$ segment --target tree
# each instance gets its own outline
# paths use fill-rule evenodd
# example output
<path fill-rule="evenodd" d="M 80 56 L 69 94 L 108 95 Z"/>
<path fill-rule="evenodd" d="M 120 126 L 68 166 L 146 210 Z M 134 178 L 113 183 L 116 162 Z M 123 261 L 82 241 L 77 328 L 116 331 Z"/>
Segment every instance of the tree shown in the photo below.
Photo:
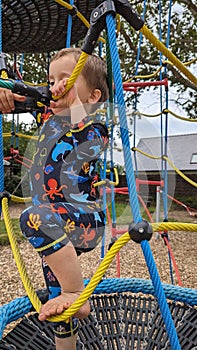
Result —
<path fill-rule="evenodd" d="M 192 0 L 177 0 L 175 5 L 171 8 L 170 31 L 170 37 L 169 50 L 173 52 L 182 63 L 191 61 L 195 58 L 197 47 L 196 31 L 197 7 Z M 133 30 L 128 23 L 122 20 L 119 38 L 119 50 L 123 79 L 125 81 L 136 74 L 135 69 L 136 69 L 137 55 L 139 44 L 139 33 Z M 182 107 L 190 118 L 197 118 L 197 109 L 196 98 L 197 87 L 180 73 L 173 65 L 167 64 L 167 73 L 170 83 L 170 88 L 175 87 L 177 94 L 174 102 L 178 105 Z M 170 1 L 164 0 L 160 2 L 157 0 L 152 0 L 147 5 L 145 16 L 145 24 L 159 39 L 160 27 L 162 27 L 162 41 L 165 45 L 168 31 L 168 23 L 169 5 Z M 160 67 L 160 58 L 157 49 L 144 38 L 140 47 L 140 57 L 138 63 L 138 71 L 137 75 L 147 75 L 155 72 Z M 143 6 L 142 2 L 136 2 L 136 6 L 139 14 L 142 13 Z M 195 63 L 190 65 L 188 69 L 195 71 Z M 130 104 L 131 97 L 126 101 Z M 159 3 L 163 4 L 160 10 Z M 165 57 L 161 59 L 165 61 Z"/>

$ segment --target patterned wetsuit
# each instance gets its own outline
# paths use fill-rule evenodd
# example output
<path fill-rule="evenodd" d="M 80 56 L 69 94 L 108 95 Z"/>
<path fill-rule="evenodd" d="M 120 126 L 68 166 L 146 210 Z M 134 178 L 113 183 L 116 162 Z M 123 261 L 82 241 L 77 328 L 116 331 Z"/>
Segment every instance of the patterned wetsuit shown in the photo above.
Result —
<path fill-rule="evenodd" d="M 100 123 L 95 123 L 88 117 L 82 120 L 80 124 L 76 125 L 70 125 L 67 121 L 67 117 L 51 116 L 43 125 L 39 139 L 30 174 L 31 176 L 31 189 L 33 206 L 25 210 L 21 216 L 21 229 L 30 242 L 43 258 L 43 269 L 50 299 L 60 294 L 60 287 L 58 282 L 52 272 L 44 261 L 44 256 L 49 255 L 60 249 L 70 241 L 72 242 L 78 254 L 92 250 L 100 241 L 104 233 L 105 219 L 105 215 L 101 209 L 97 191 L 93 185 L 97 180 L 95 169 L 96 162 L 107 145 L 108 139 L 108 133 L 106 127 Z M 68 329 L 59 332 L 58 329 L 63 329 L 63 322 L 54 329 L 57 334 L 70 336 Z"/>

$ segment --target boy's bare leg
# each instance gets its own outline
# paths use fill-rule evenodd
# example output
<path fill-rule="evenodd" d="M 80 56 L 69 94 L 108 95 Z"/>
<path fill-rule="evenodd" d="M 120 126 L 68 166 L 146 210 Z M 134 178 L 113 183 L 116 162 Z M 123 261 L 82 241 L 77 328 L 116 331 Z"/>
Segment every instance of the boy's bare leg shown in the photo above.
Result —
<path fill-rule="evenodd" d="M 46 262 L 49 266 L 53 272 L 57 279 L 60 285 L 62 290 L 61 295 L 55 298 L 50 300 L 40 308 L 39 320 L 43 321 L 50 316 L 60 314 L 70 306 L 80 295 L 84 288 L 83 280 L 80 266 L 78 258 L 73 246 L 70 242 L 69 244 L 52 254 L 45 257 Z M 87 301 L 76 313 L 74 316 L 81 319 L 87 317 L 90 312 L 90 307 Z"/>
<path fill-rule="evenodd" d="M 77 335 L 74 335 L 74 336 L 67 338 L 62 339 L 60 338 L 55 337 L 56 349 L 57 350 L 76 350 L 76 347 Z"/>

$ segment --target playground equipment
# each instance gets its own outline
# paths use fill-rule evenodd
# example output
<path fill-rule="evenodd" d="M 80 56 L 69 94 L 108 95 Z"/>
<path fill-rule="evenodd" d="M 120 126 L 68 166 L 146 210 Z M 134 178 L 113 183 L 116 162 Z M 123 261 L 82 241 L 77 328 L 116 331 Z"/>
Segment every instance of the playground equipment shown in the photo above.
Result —
<path fill-rule="evenodd" d="M 53 317 L 49 320 L 69 319 L 87 299 L 91 296 L 92 312 L 89 318 L 81 323 L 78 344 L 78 349 L 153 349 L 194 350 L 197 345 L 197 312 L 195 307 L 197 303 L 197 290 L 167 285 L 161 283 L 149 244 L 153 231 L 166 230 L 183 230 L 196 231 L 197 225 L 193 224 L 170 223 L 166 222 L 154 224 L 150 224 L 142 219 L 139 209 L 139 204 L 136 189 L 136 184 L 132 162 L 122 83 L 116 39 L 114 18 L 117 13 L 143 34 L 176 65 L 186 77 L 196 84 L 196 79 L 188 69 L 149 31 L 144 22 L 132 8 L 127 1 L 99 1 L 94 8 L 88 6 L 92 11 L 90 21 L 90 27 L 82 48 L 83 53 L 69 81 L 71 87 L 84 65 L 88 55 L 92 53 L 101 32 L 106 26 L 117 99 L 120 124 L 120 128 L 127 179 L 129 199 L 133 217 L 133 221 L 129 226 L 128 231 L 119 238 L 111 247 L 103 259 L 97 271 L 90 281 L 85 281 L 86 287 L 81 295 L 71 307 L 60 316 Z M 28 296 L 14 300 L 0 309 L 0 327 L 2 334 L 6 325 L 31 311 L 33 306 L 38 313 L 41 304 L 47 296 L 42 292 L 37 295 L 33 289 L 25 270 L 10 221 L 7 199 L 7 193 L 2 193 L 2 205 L 5 218 L 5 222 L 16 262 Z M 35 314 L 26 318 L 9 334 L 0 342 L 0 349 L 54 349 L 53 336 L 48 322 L 39 323 Z M 140 245 L 144 255 L 152 282 L 138 279 L 108 279 L 102 278 L 110 263 L 123 246 L 132 239 L 136 243 Z M 47 103 L 47 95 L 43 97 L 42 93 L 23 84 L 3 81 L 4 86 L 23 94 L 25 90 L 31 96 L 43 103 Z M 61 9 L 53 1 L 43 2 L 39 1 L 40 5 Z M 70 10 L 77 16 L 78 10 L 71 4 Z M 149 296 L 145 297 L 137 295 L 137 293 L 150 294 L 155 298 Z M 59 0 L 55 2 L 69 7 L 69 4 Z M 23 4 L 19 2 L 17 7 L 21 8 Z M 172 301 L 168 305 L 166 298 Z M 51 49 L 47 42 L 47 50 Z M 12 10 L 7 3 L 8 9 Z"/>

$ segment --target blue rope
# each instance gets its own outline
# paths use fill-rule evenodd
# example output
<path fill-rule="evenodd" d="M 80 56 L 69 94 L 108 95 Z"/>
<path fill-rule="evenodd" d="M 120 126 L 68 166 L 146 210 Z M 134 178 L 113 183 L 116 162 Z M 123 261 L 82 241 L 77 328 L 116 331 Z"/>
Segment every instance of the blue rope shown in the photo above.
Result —
<path fill-rule="evenodd" d="M 3 3 L 2 5 L 2 0 L 0 0 L 0 51 L 1 53 L 3 48 L 2 47 L 2 9 Z"/>
<path fill-rule="evenodd" d="M 107 149 L 104 153 L 103 165 L 103 169 L 100 169 L 101 179 L 102 180 L 106 179 L 107 161 Z M 105 233 L 102 238 L 101 245 L 101 257 L 100 255 L 101 260 L 103 260 L 105 255 L 105 250 L 106 232 L 106 226 L 105 228 Z M 103 209 L 106 216 L 107 199 L 106 191 L 106 187 L 104 184 L 102 187 L 103 195 L 102 193 L 103 201 Z M 108 113 L 106 116 L 106 126 L 108 126 Z"/>
<path fill-rule="evenodd" d="M 143 36 L 141 32 L 140 31 L 140 35 L 138 48 L 136 62 L 136 69 L 135 74 L 137 77 L 138 73 L 139 59 L 140 59 L 141 45 L 143 40 Z M 143 9 L 142 19 L 144 20 L 145 19 L 146 9 L 146 0 L 144 0 Z"/>
<path fill-rule="evenodd" d="M 16 123 L 16 132 L 18 135 L 19 131 L 19 114 L 17 114 L 17 116 L 16 120 L 17 118 Z M 19 138 L 20 137 L 16 136 L 16 149 L 17 147 L 19 151 Z"/>
<path fill-rule="evenodd" d="M 21 58 L 19 71 L 22 76 L 23 71 L 24 59 L 24 54 L 21 54 Z"/>
<path fill-rule="evenodd" d="M 28 297 L 27 296 L 25 297 L 17 298 L 12 301 L 11 302 L 0 307 L 0 339 L 1 339 L 3 335 L 3 331 L 7 324 L 17 320 L 18 318 L 22 317 L 26 314 L 31 311 L 32 307 L 32 305 Z"/>
<path fill-rule="evenodd" d="M 167 198 L 168 190 L 168 166 L 167 161 L 163 160 L 161 161 L 162 165 L 162 177 L 164 181 L 164 187 L 162 193 L 163 202 L 164 216 L 164 220 L 168 222 L 168 196 Z M 165 124 L 163 127 L 163 115 L 161 115 L 161 153 L 163 156 L 163 154 L 167 155 L 168 153 L 168 147 L 167 149 L 168 141 L 168 113 L 166 113 L 165 116 Z M 159 38 L 161 42 L 162 40 L 162 0 L 160 0 L 159 3 Z M 168 24 L 168 28 L 166 44 L 167 48 L 169 46 L 170 32 L 170 24 L 171 12 L 172 2 L 170 5 L 169 11 Z M 168 254 L 169 266 L 172 285 L 174 283 L 173 272 L 172 262 L 169 250 L 168 249 Z M 160 88 L 160 108 L 161 112 L 163 110 L 162 91 L 163 87 L 161 85 Z M 168 89 L 166 89 L 165 96 L 165 109 L 168 110 Z M 160 67 L 162 64 L 162 53 L 160 53 Z M 162 80 L 163 76 L 162 71 L 160 71 L 160 80 Z M 169 240 L 168 234 L 166 232 L 166 238 Z M 166 66 L 164 73 L 166 77 Z M 163 131 L 164 133 L 164 139 L 163 136 Z"/>
<path fill-rule="evenodd" d="M 66 43 L 66 48 L 69 48 L 71 43 L 72 26 L 72 15 L 68 14 L 67 30 Z M 70 0 L 70 5 L 73 5 L 74 1 L 75 0 Z"/>
<path fill-rule="evenodd" d="M 171 344 L 172 350 L 181 350 L 181 349 L 176 331 L 172 318 L 171 313 L 168 306 L 165 295 L 156 266 L 153 258 L 149 243 L 148 241 L 143 241 L 142 240 L 141 245 L 146 261 L 147 265 L 152 281 L 155 290 L 155 294 L 158 300 L 158 304 L 159 304 L 162 316 L 165 323 L 168 336 Z"/>
<path fill-rule="evenodd" d="M 112 218 L 112 224 L 113 226 L 116 225 L 116 216 L 115 199 L 115 194 L 114 187 L 115 186 L 111 185 L 111 200 Z M 110 167 L 113 168 L 114 166 L 113 148 L 114 132 L 114 128 L 112 124 L 111 127 L 110 144 Z M 109 107 L 109 115 L 112 117 L 113 114 L 112 109 L 114 107 L 110 106 Z M 113 181 L 113 176 L 114 178 L 113 172 L 110 172 L 110 180 Z"/>
<path fill-rule="evenodd" d="M 147 280 L 140 278 L 104 278 L 97 286 L 93 293 L 94 294 L 108 294 L 128 292 L 137 293 L 149 294 L 156 296 L 155 290 L 151 280 Z M 162 283 L 162 287 L 165 293 L 166 298 L 173 301 L 177 302 L 181 302 L 191 306 L 197 306 L 197 289 L 185 288 L 179 286 L 175 286 L 170 284 L 166 284 Z M 88 279 L 83 281 L 86 288 L 90 280 Z"/>
<path fill-rule="evenodd" d="M 116 40 L 115 25 L 113 16 L 110 13 L 106 18 L 107 28 L 109 40 L 110 52 L 112 59 L 112 65 L 114 77 L 115 86 L 117 98 L 119 115 L 120 123 L 120 130 L 123 148 L 124 157 L 127 180 L 129 195 L 130 204 L 132 211 L 133 217 L 135 222 L 140 222 L 142 219 L 140 213 L 138 200 L 136 190 L 135 178 L 132 163 L 131 150 L 128 129 L 126 114 L 124 99 L 121 72 L 120 67 L 120 63 L 117 46 Z"/>
<path fill-rule="evenodd" d="M 141 32 L 140 33 L 138 48 L 136 60 L 136 67 L 135 74 L 137 77 L 138 73 L 138 70 L 140 57 L 141 49 L 141 45 L 143 41 L 143 36 Z M 134 132 L 133 139 L 133 146 L 135 149 L 136 145 L 136 118 L 137 118 L 135 113 L 134 116 L 134 123 L 133 128 Z M 136 173 L 137 177 L 138 175 L 138 171 L 137 160 L 136 151 L 134 151 L 134 161 Z M 134 110 L 136 113 L 137 109 L 137 104 L 138 102 L 137 97 L 137 93 L 135 93 L 134 106 Z M 143 11 L 142 18 L 145 19 L 146 9 L 146 0 L 144 0 Z"/>
<path fill-rule="evenodd" d="M 110 278 L 108 279 L 104 279 L 99 283 L 94 291 L 94 295 L 104 294 L 123 293 L 129 292 L 134 293 L 141 293 L 155 296 L 155 292 L 151 280 L 147 280 L 138 278 Z M 6 325 L 10 323 L 19 319 L 32 310 L 32 305 L 28 297 L 26 296 L 24 297 L 16 298 L 9 303 L 4 305 L 0 309 L 0 338 L 2 337 L 3 331 Z M 192 307 L 197 305 L 197 290 L 188 288 L 185 288 L 177 286 L 173 286 L 169 284 L 162 284 L 163 289 L 165 293 L 167 299 L 172 300 L 176 302 L 181 302 L 188 305 Z M 84 282 L 85 288 L 91 280 L 89 279 L 85 279 Z"/>
<path fill-rule="evenodd" d="M 169 2 L 169 6 L 168 21 L 168 27 L 167 34 L 166 43 L 166 47 L 169 48 L 170 38 L 170 31 L 171 21 L 172 5 L 172 0 L 170 0 Z"/>
<path fill-rule="evenodd" d="M 14 113 L 12 115 L 12 121 L 11 128 L 12 132 L 11 139 L 11 144 L 10 145 L 14 147 L 14 139 L 15 139 L 14 135 L 15 131 L 15 126 Z"/>
<path fill-rule="evenodd" d="M 109 39 L 110 51 L 112 59 L 112 63 L 114 78 L 115 85 L 117 97 L 119 114 L 120 122 L 120 129 L 123 148 L 126 172 L 129 195 L 130 203 L 134 220 L 134 222 L 139 222 L 142 220 L 139 208 L 135 184 L 135 180 L 130 149 L 130 143 L 129 138 L 127 121 L 125 108 L 121 74 L 119 57 L 116 42 L 114 19 L 112 15 L 107 15 L 106 20 Z M 141 244 L 151 277 L 155 285 L 155 289 L 158 296 L 160 306 L 164 321 L 165 321 L 167 330 L 172 348 L 174 350 L 181 350 L 175 328 L 172 319 L 171 314 L 166 301 L 165 296 L 154 261 L 149 245 L 148 241 L 143 241 Z M 154 271 L 148 267 L 150 262 L 154 268 Z"/>
<path fill-rule="evenodd" d="M 0 114 L 0 191 L 3 191 L 4 189 L 4 170 L 3 157 L 4 159 L 3 150 L 3 121 L 2 114 Z M 2 52 L 2 1 L 0 0 L 0 52 Z"/>
<path fill-rule="evenodd" d="M 163 198 L 165 205 L 164 212 L 166 220 L 167 220 L 168 216 L 168 199 L 167 195 L 168 191 L 168 175 L 167 170 L 168 172 L 167 166 L 168 168 L 167 162 L 165 162 L 164 183 L 164 191 L 162 192 Z M 168 22 L 168 26 L 166 42 L 166 46 L 167 48 L 169 47 L 170 39 L 170 30 L 171 20 L 172 4 L 172 0 L 170 0 L 169 5 Z M 167 128 L 168 126 L 168 113 L 166 113 L 166 124 L 165 143 L 166 146 L 165 151 L 165 155 L 167 155 L 167 148 L 168 136 L 167 138 L 168 132 Z M 169 250 L 168 251 L 168 255 L 169 259 L 170 269 L 171 280 L 172 284 L 174 284 L 173 271 L 172 266 L 172 262 Z M 166 89 L 166 110 L 170 109 L 169 108 L 169 102 L 168 89 Z M 166 64 L 164 71 L 165 77 L 167 74 L 167 66 Z M 168 236 L 167 239 L 169 240 Z"/>

